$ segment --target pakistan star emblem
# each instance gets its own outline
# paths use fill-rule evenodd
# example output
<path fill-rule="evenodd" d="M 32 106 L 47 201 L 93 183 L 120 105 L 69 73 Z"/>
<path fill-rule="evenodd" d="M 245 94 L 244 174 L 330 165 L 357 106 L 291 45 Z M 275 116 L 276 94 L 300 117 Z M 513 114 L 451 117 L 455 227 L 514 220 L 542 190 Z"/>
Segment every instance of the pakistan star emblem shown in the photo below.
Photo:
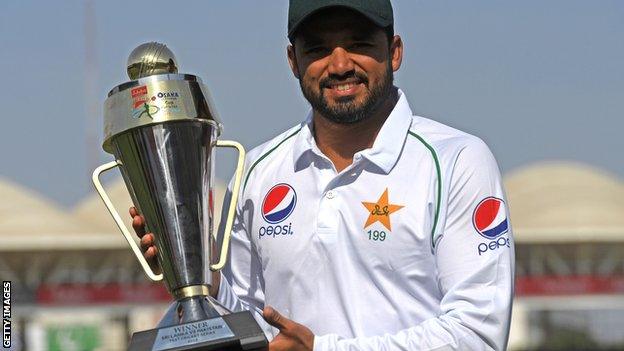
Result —
<path fill-rule="evenodd" d="M 362 202 L 363 206 L 369 211 L 369 215 L 364 227 L 365 228 L 376 222 L 379 222 L 387 228 L 387 230 L 391 231 L 390 214 L 395 212 L 404 207 L 399 205 L 391 204 L 389 203 L 388 194 L 388 190 L 387 187 L 381 196 L 376 203 L 368 202 Z"/>

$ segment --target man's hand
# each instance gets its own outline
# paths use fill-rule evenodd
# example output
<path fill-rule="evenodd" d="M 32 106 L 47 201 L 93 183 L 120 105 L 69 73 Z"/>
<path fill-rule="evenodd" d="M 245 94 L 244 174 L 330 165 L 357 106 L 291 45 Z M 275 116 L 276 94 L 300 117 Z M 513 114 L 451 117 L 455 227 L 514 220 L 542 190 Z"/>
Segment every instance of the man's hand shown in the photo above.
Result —
<path fill-rule="evenodd" d="M 144 256 L 147 261 L 152 269 L 156 274 L 160 274 L 161 270 L 157 260 L 157 248 L 155 245 L 155 239 L 153 233 L 146 233 L 145 226 L 145 220 L 143 216 L 139 214 L 137 209 L 134 207 L 130 207 L 129 212 L 132 219 L 132 225 L 135 232 L 141 240 L 140 241 L 140 246 Z"/>
<path fill-rule="evenodd" d="M 269 343 L 269 351 L 313 351 L 314 335 L 311 330 L 304 326 L 288 319 L 271 307 L 268 306 L 263 309 L 263 318 L 271 325 L 279 329 L 280 333 Z"/>
<path fill-rule="evenodd" d="M 162 272 L 157 260 L 157 254 L 158 250 L 155 244 L 155 238 L 153 233 L 146 233 L 144 217 L 138 213 L 138 210 L 134 207 L 130 207 L 129 212 L 132 219 L 132 225 L 135 232 L 140 239 L 140 246 L 144 256 L 153 271 L 157 274 Z M 216 298 L 219 290 L 220 282 L 220 272 L 218 271 L 212 273 L 212 283 L 209 294 L 214 298 Z M 213 245 L 212 252 L 213 258 L 216 254 L 216 249 Z M 210 262 L 205 263 L 210 265 Z"/>

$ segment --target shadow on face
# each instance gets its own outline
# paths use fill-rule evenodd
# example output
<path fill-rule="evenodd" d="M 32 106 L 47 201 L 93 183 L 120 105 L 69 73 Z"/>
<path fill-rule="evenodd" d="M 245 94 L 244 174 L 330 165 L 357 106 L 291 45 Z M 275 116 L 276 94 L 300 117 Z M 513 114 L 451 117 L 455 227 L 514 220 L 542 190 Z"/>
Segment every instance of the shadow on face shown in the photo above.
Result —
<path fill-rule="evenodd" d="M 351 53 L 366 55 L 381 63 L 389 59 L 389 51 L 392 34 L 388 35 L 384 29 L 379 27 L 363 15 L 351 9 L 338 7 L 334 7 L 317 12 L 301 24 L 294 36 L 294 45 L 298 60 L 318 59 L 331 54 L 335 48 L 339 47 Z"/>

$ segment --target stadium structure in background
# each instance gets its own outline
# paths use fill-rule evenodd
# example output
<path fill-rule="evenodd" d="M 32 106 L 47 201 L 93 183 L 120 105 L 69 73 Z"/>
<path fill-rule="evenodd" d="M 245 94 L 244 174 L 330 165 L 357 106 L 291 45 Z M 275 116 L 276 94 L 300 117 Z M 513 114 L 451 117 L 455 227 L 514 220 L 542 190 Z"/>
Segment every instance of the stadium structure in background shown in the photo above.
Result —
<path fill-rule="evenodd" d="M 0 179 L 0 278 L 12 281 L 13 299 L 13 350 L 54 351 L 126 350 L 130 334 L 134 332 L 151 328 L 158 323 L 171 299 L 163 284 L 152 283 L 147 278 L 100 199 L 95 193 L 70 211 L 64 211 L 37 194 L 14 183 Z M 113 202 L 118 209 L 129 208 L 132 203 L 122 180 L 118 180 L 106 187 Z M 223 199 L 225 186 L 218 180 L 214 188 L 218 199 Z M 215 204 L 215 213 L 221 213 L 221 201 Z M 131 228 L 130 215 L 125 222 Z"/>
<path fill-rule="evenodd" d="M 589 349 L 624 347 L 624 337 L 619 326 L 624 324 L 624 245 L 624 182 L 604 172 L 581 164 L 563 163 L 539 163 L 508 174 L 505 180 L 516 246 L 516 293 L 509 349 L 568 349 L 573 346 Z M 0 279 L 12 281 L 12 350 L 44 350 L 124 350 L 131 333 L 155 326 L 171 298 L 162 285 L 149 282 L 95 193 L 72 210 L 64 210 L 35 193 L 16 184 L 0 178 Z M 128 208 L 131 202 L 120 179 L 107 187 L 117 208 Z M 217 187 L 216 199 L 223 198 L 223 184 Z M 215 213 L 220 213 L 220 203 L 216 203 Z"/>
<path fill-rule="evenodd" d="M 560 350 L 581 349 L 624 349 L 624 334 L 621 327 L 624 323 L 624 201 L 624 183 L 610 174 L 580 164 L 566 163 L 540 163 L 507 175 L 505 181 L 516 242 L 516 296 L 512 318 L 512 330 L 510 338 L 510 349 Z"/>

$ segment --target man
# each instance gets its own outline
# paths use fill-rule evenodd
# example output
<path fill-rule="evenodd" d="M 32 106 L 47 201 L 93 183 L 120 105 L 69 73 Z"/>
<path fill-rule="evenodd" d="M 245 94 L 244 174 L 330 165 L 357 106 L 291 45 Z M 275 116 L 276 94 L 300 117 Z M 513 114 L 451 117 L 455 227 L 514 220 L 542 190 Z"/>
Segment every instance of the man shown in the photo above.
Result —
<path fill-rule="evenodd" d="M 271 341 L 270 350 L 501 350 L 506 348 L 513 293 L 513 242 L 499 173 L 495 160 L 486 145 L 478 138 L 412 114 L 404 92 L 393 86 L 393 73 L 400 69 L 403 51 L 402 39 L 393 33 L 393 10 L 388 0 L 290 0 L 288 33 L 291 44 L 287 50 L 290 67 L 312 109 L 306 121 L 249 152 L 232 239 L 230 261 L 212 294 L 232 310 L 249 309 L 280 332 Z M 144 235 L 141 241 L 148 258 L 154 258 L 153 235 Z M 136 231 L 143 234 L 143 219 L 132 209 Z"/>

